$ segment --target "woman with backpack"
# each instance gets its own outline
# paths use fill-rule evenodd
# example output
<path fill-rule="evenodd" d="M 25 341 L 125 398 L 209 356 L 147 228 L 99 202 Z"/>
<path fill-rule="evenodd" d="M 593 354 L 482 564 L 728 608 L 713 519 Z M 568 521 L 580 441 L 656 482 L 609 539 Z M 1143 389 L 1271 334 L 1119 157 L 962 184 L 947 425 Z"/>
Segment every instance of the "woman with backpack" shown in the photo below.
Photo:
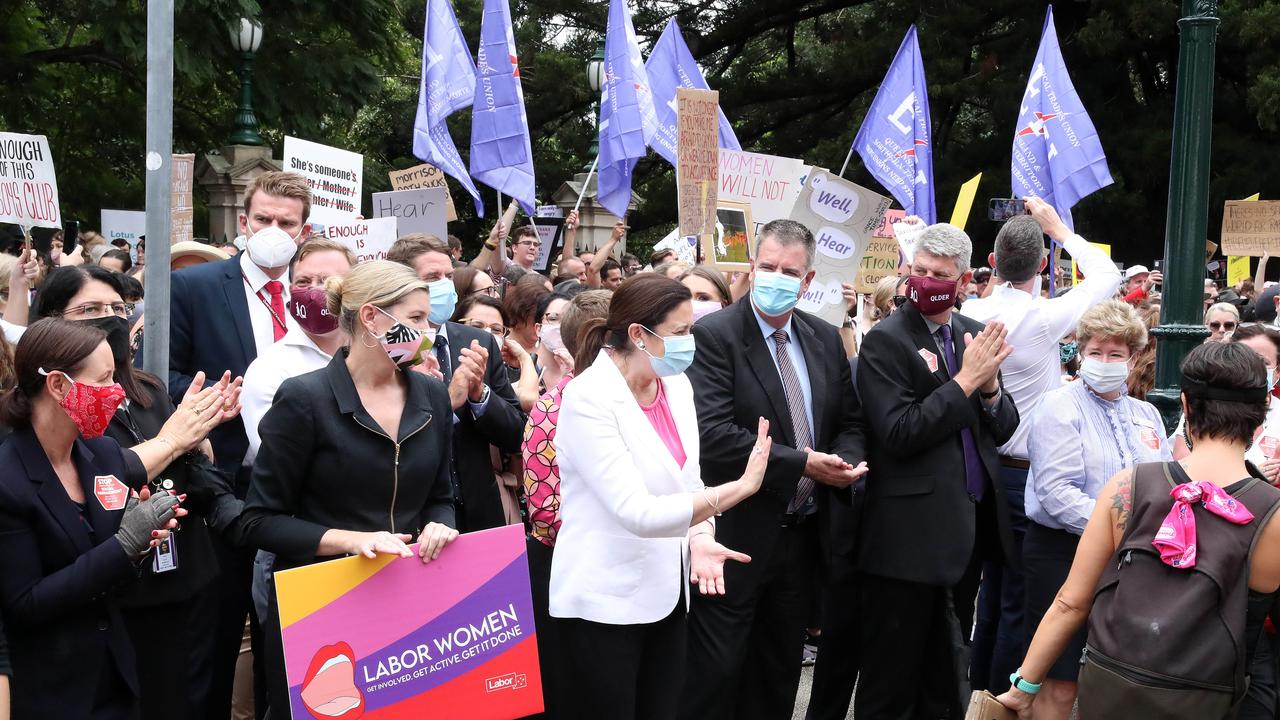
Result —
<path fill-rule="evenodd" d="M 1247 686 L 1246 669 L 1262 630 L 1266 612 L 1280 584 L 1280 523 L 1271 522 L 1280 501 L 1280 490 L 1250 474 L 1243 456 L 1268 407 L 1266 366 L 1256 352 L 1237 344 L 1206 344 L 1193 349 L 1182 365 L 1182 405 L 1192 452 L 1180 462 L 1141 464 L 1116 474 L 1101 491 L 1066 581 L 1037 629 L 1025 659 L 999 702 L 1027 717 L 1046 672 L 1087 618 L 1088 638 L 1079 679 L 1078 703 L 1082 719 L 1123 717 L 1130 720 L 1181 718 L 1211 719 L 1231 717 Z"/>

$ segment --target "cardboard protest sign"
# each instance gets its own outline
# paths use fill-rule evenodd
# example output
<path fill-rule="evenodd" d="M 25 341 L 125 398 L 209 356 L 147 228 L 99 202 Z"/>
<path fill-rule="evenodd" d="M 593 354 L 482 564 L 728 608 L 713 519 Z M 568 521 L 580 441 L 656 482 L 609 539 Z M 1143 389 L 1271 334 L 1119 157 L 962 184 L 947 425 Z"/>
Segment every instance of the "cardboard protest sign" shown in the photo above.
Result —
<path fill-rule="evenodd" d="M 810 167 L 801 160 L 726 149 L 721 148 L 718 152 L 719 200 L 750 204 L 754 223 L 758 227 L 772 220 L 789 217 Z"/>
<path fill-rule="evenodd" d="M 699 90 L 680 87 L 676 89 L 677 113 L 677 169 L 678 225 L 681 235 L 708 235 L 716 229 L 719 130 L 718 91 Z"/>
<path fill-rule="evenodd" d="M 873 236 L 870 240 L 860 262 L 855 284 L 858 293 L 873 294 L 877 284 L 885 277 L 898 275 L 900 255 L 897 239 Z"/>
<path fill-rule="evenodd" d="M 397 221 L 396 217 L 386 217 L 366 220 L 349 220 L 345 222 L 330 224 L 325 227 L 325 235 L 329 238 L 346 244 L 356 256 L 358 262 L 386 258 L 386 254 L 398 238 Z"/>
<path fill-rule="evenodd" d="M 46 136 L 0 132 L 0 222 L 14 223 L 27 228 L 33 227 L 62 228 L 58 192 L 52 154 Z"/>
<path fill-rule="evenodd" d="M 374 193 L 372 197 L 373 213 L 374 218 L 393 217 L 398 219 L 397 228 L 398 234 L 425 233 L 443 240 L 447 239 L 447 209 L 446 205 L 447 191 L 441 188 L 423 188 L 417 189 Z"/>
<path fill-rule="evenodd" d="M 282 164 L 284 170 L 299 173 L 307 178 L 312 194 L 312 200 L 310 220 L 324 225 L 347 222 L 360 213 L 363 172 L 363 155 L 293 137 L 285 136 Z"/>
<path fill-rule="evenodd" d="M 174 154 L 172 158 L 171 173 L 171 243 L 193 240 L 193 183 L 195 154 Z"/>
<path fill-rule="evenodd" d="M 100 234 L 109 241 L 119 238 L 127 240 L 131 246 L 136 245 L 140 236 L 145 235 L 146 229 L 146 213 L 141 211 L 102 209 L 100 220 Z"/>
<path fill-rule="evenodd" d="M 842 295 L 842 283 L 854 283 L 873 232 L 882 224 L 890 199 L 825 171 L 815 170 L 796 201 L 790 217 L 809 228 L 816 238 L 817 252 L 814 265 L 815 277 L 797 306 L 837 326 L 842 326 L 846 312 Z"/>
<path fill-rule="evenodd" d="M 1229 200 L 1225 202 L 1221 240 L 1221 250 L 1225 255 L 1249 256 L 1259 256 L 1265 253 L 1280 254 L 1280 201 Z"/>
<path fill-rule="evenodd" d="M 564 219 L 556 217 L 537 217 L 534 225 L 542 245 L 534 259 L 533 270 L 545 276 L 550 277 L 551 266 L 560 258 L 564 242 Z"/>
<path fill-rule="evenodd" d="M 1250 278 L 1251 274 L 1251 260 L 1246 256 L 1228 256 L 1227 261 L 1227 282 L 1229 286 L 1234 287 L 1245 280 Z"/>
<path fill-rule="evenodd" d="M 722 201 L 716 211 L 714 230 L 714 234 L 702 236 L 701 262 L 724 272 L 745 272 L 751 270 L 750 261 L 754 255 L 754 241 L 756 233 L 756 227 L 752 217 L 752 208 L 746 203 Z"/>
<path fill-rule="evenodd" d="M 379 556 L 373 560 L 355 556 L 278 572 L 275 577 L 291 716 L 295 720 L 332 717 L 397 718 L 422 717 L 513 718 L 542 712 L 543 703 L 523 528 L 514 525 L 462 535 L 435 560 L 424 565 L 418 557 Z"/>
<path fill-rule="evenodd" d="M 425 188 L 443 188 L 445 192 L 445 200 L 447 208 L 447 221 L 457 220 L 457 213 L 447 186 L 444 173 L 433 165 L 424 163 L 413 167 L 402 170 L 394 170 L 389 173 L 390 182 L 393 190 L 405 190 Z"/>

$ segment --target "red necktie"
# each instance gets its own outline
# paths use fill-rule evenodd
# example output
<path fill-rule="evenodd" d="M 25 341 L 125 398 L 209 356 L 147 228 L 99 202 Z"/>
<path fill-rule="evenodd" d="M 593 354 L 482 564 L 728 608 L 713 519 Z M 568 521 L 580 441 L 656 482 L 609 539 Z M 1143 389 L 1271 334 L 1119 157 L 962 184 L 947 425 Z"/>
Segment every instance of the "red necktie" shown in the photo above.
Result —
<path fill-rule="evenodd" d="M 279 341 L 287 332 L 283 319 L 286 312 L 283 297 L 283 285 L 280 281 L 271 280 L 264 285 L 270 296 L 270 308 L 272 312 L 273 332 L 273 341 Z"/>

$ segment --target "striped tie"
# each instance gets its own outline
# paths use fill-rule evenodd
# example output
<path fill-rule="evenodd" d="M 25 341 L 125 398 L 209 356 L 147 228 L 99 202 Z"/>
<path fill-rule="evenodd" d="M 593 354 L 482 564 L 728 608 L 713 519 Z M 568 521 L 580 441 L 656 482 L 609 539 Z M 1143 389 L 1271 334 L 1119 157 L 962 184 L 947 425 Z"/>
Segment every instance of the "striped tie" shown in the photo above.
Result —
<path fill-rule="evenodd" d="M 801 450 L 813 444 L 808 418 L 805 407 L 803 389 L 786 348 L 789 341 L 789 335 L 785 330 L 777 329 L 772 336 L 776 344 L 776 358 L 787 401 L 795 442 L 795 449 Z M 795 494 L 789 504 L 787 511 L 793 513 L 802 510 L 814 490 L 814 480 L 803 475 L 798 482 Z"/>

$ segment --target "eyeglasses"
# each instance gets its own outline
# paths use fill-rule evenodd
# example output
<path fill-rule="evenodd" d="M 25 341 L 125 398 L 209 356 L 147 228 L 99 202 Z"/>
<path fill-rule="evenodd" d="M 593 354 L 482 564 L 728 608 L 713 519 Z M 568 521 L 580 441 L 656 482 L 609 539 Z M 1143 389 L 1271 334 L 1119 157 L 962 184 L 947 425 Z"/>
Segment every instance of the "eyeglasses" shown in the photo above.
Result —
<path fill-rule="evenodd" d="M 899 309 L 908 302 L 908 297 L 901 295 L 896 295 L 892 297 L 892 302 L 895 308 Z"/>
<path fill-rule="evenodd" d="M 464 319 L 459 320 L 460 323 L 479 330 L 485 330 L 491 333 L 497 338 L 506 338 L 510 331 L 501 324 L 489 324 L 477 319 Z"/>
<path fill-rule="evenodd" d="M 544 324 L 558 324 L 561 319 L 561 315 L 558 313 L 546 313 L 543 317 L 541 322 Z"/>
<path fill-rule="evenodd" d="M 1208 322 L 1207 325 L 1211 331 L 1216 332 L 1220 331 L 1233 332 L 1237 327 L 1238 323 L 1234 321 L 1225 321 L 1221 322 L 1217 321 Z"/>
<path fill-rule="evenodd" d="M 523 240 L 515 243 L 516 246 L 525 245 L 530 246 L 534 249 L 540 249 L 542 245 L 541 241 L 531 240 Z"/>
<path fill-rule="evenodd" d="M 112 315 L 120 317 L 127 317 L 133 313 L 135 305 L 131 303 L 88 303 L 63 310 L 59 315 L 63 317 L 76 317 L 93 319 Z"/>
<path fill-rule="evenodd" d="M 469 295 L 483 294 L 495 298 L 499 296 L 500 292 L 499 286 L 495 285 L 489 285 L 491 286 L 471 291 Z"/>

